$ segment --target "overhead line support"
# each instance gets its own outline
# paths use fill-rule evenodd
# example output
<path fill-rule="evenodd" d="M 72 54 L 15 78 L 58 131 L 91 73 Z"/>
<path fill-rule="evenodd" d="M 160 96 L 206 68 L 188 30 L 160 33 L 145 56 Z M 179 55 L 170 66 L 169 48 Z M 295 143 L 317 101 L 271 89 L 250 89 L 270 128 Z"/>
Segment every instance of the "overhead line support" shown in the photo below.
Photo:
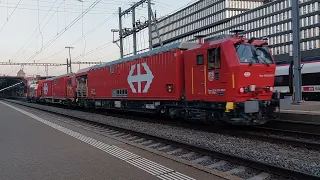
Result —
<path fill-rule="evenodd" d="M 292 0 L 292 23 L 293 43 L 293 51 L 294 73 L 294 96 L 293 103 L 295 104 L 299 104 L 302 100 L 302 91 L 301 86 L 302 88 L 301 67 L 300 39 L 300 25 L 299 4 L 299 0 Z"/>

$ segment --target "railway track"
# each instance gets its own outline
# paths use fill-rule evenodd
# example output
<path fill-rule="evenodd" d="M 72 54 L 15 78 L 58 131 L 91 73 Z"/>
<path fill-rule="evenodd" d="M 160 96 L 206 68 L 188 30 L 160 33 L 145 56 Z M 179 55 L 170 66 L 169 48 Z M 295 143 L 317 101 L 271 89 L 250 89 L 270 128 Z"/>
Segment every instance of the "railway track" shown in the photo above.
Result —
<path fill-rule="evenodd" d="M 269 122 L 263 126 L 264 128 L 277 129 L 285 130 L 290 131 L 297 132 L 303 132 L 312 133 L 316 134 L 320 132 L 320 123 L 310 122 L 297 121 L 287 120 L 274 120 Z M 291 132 L 287 132 L 289 133 Z"/>
<path fill-rule="evenodd" d="M 263 141 L 275 143 L 288 145 L 296 147 L 302 147 L 316 150 L 320 150 L 320 134 L 309 132 L 320 132 L 320 124 L 316 124 L 314 126 L 310 123 L 301 122 L 284 120 L 275 120 L 262 127 L 251 127 L 244 129 L 243 127 L 239 127 L 235 126 L 231 128 L 228 126 L 206 125 L 189 122 L 187 124 L 186 122 L 174 121 L 160 117 L 149 116 L 136 114 L 130 114 L 134 116 L 129 116 L 125 114 L 108 112 L 107 114 L 102 111 L 96 110 L 80 109 L 82 111 L 115 117 L 121 118 L 134 119 L 140 121 L 151 122 L 165 124 L 172 126 L 180 127 L 207 132 L 212 132 L 224 135 L 228 135 L 232 136 L 245 138 L 250 139 L 255 139 Z M 50 106 L 57 107 L 62 107 L 58 104 L 49 104 Z M 68 108 L 75 110 L 79 110 L 78 108 L 72 107 Z"/>
<path fill-rule="evenodd" d="M 255 138 L 260 140 L 265 141 L 281 144 L 284 144 L 296 147 L 302 147 L 310 149 L 319 150 L 320 150 L 320 134 L 311 133 L 296 131 L 292 131 L 280 129 L 272 128 L 258 127 L 254 127 L 256 128 L 250 128 L 250 130 L 242 132 L 240 131 L 233 133 L 236 135 L 249 138 Z"/>
<path fill-rule="evenodd" d="M 16 102 L 8 101 L 17 104 L 36 110 L 40 110 L 49 113 L 53 116 L 62 116 L 69 119 L 68 123 L 75 125 L 78 127 L 80 126 L 86 129 L 88 128 L 97 133 L 120 140 L 132 145 L 161 155 L 169 158 L 189 165 L 227 179 L 248 179 L 252 180 L 265 179 L 283 179 L 287 178 L 300 179 L 319 179 L 316 176 L 268 164 L 239 157 L 200 147 L 198 147 L 188 144 L 155 136 L 148 134 L 134 131 L 127 129 L 112 126 L 100 123 L 95 121 L 77 117 L 71 115 L 33 107 L 29 105 Z"/>
<path fill-rule="evenodd" d="M 309 129 L 306 127 L 301 129 L 301 125 L 305 125 L 305 123 L 301 123 L 294 121 L 285 121 L 275 120 L 275 122 L 272 122 L 273 125 L 268 124 L 266 127 L 253 127 L 247 128 L 244 132 L 243 127 L 235 127 L 231 128 L 228 126 L 206 125 L 189 122 L 174 121 L 160 117 L 149 116 L 147 115 L 142 116 L 138 114 L 134 114 L 133 116 L 117 113 L 106 113 L 102 111 L 96 110 L 80 109 L 83 111 L 93 113 L 97 113 L 102 115 L 106 115 L 121 118 L 127 118 L 134 119 L 140 121 L 159 123 L 179 127 L 207 132 L 211 132 L 218 133 L 224 135 L 228 135 L 245 138 L 251 139 L 255 139 L 268 142 L 290 145 L 296 147 L 302 147 L 316 150 L 320 150 L 320 134 L 305 132 L 291 130 L 292 129 L 304 130 L 306 131 Z M 312 132 L 320 132 L 320 127 L 319 125 L 319 129 L 312 127 Z M 300 127 L 300 128 L 294 128 L 288 125 L 290 122 L 294 122 L 294 127 Z M 50 104 L 50 106 L 57 107 L 62 107 L 58 104 Z M 75 110 L 79 110 L 78 108 L 72 107 L 68 108 Z M 308 127 L 312 125 L 310 123 L 306 123 Z M 270 128 L 268 127 L 283 127 L 281 128 Z M 288 126 L 290 130 L 287 130 L 286 129 Z M 284 123 L 287 126 L 283 126 Z M 300 126 L 297 126 L 298 123 Z"/>

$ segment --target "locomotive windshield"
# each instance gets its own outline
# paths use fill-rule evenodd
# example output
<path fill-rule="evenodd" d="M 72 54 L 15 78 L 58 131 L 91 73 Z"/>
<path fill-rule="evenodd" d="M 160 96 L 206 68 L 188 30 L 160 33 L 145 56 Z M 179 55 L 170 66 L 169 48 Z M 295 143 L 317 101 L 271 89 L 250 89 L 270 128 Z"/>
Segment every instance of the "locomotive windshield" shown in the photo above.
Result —
<path fill-rule="evenodd" d="M 238 56 L 241 63 L 260 64 L 272 64 L 274 63 L 267 47 L 256 47 L 252 45 L 246 44 L 240 44 L 235 46 L 237 53 Z"/>

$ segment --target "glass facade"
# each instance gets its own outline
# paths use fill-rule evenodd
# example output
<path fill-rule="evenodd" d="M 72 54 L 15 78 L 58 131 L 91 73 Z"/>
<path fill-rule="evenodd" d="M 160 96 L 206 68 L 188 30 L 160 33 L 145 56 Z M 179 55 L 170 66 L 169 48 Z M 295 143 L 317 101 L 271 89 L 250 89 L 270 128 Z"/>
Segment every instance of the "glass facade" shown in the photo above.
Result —
<path fill-rule="evenodd" d="M 248 1 L 250 0 L 241 1 L 217 0 L 202 0 L 172 15 L 163 18 L 159 20 L 157 25 L 162 40 L 164 41 L 172 39 L 173 37 L 180 36 L 192 31 L 196 31 L 200 28 L 210 26 L 215 23 L 218 23 L 232 17 L 240 14 L 248 10 L 262 5 L 262 1 Z M 152 34 L 153 39 L 157 38 L 157 34 L 154 27 Z M 157 44 L 159 40 L 154 40 L 152 44 Z"/>
<path fill-rule="evenodd" d="M 196 3 L 173 15 L 160 20 L 158 29 L 160 33 L 161 40 L 169 44 L 181 41 L 195 41 L 194 36 L 202 34 L 207 35 L 207 37 L 211 37 L 224 34 L 229 34 L 230 30 L 240 29 L 245 30 L 244 36 L 248 38 L 253 37 L 268 37 L 271 50 L 274 55 L 288 54 L 292 54 L 292 33 L 291 10 L 291 0 L 279 0 L 264 4 L 260 1 L 215 0 L 203 0 Z M 320 16 L 320 3 L 315 0 L 300 0 L 301 49 L 305 51 L 319 48 Z M 159 43 L 155 30 L 152 35 L 154 45 Z"/>

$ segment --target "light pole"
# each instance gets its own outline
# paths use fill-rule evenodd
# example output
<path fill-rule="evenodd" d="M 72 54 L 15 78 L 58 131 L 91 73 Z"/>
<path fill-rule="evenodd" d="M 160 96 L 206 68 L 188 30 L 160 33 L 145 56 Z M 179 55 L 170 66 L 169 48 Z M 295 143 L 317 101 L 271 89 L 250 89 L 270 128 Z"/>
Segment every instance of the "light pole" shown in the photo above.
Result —
<path fill-rule="evenodd" d="M 292 26 L 293 44 L 293 48 L 292 46 L 294 69 L 294 93 L 293 104 L 298 104 L 301 102 L 302 98 L 302 92 L 301 85 L 302 87 L 301 70 L 301 63 L 300 44 L 300 25 L 299 4 L 299 0 L 292 0 Z"/>
<path fill-rule="evenodd" d="M 115 43 L 120 49 L 120 57 L 123 58 L 123 40 L 121 32 L 123 32 L 118 29 L 111 29 L 111 31 L 113 34 L 113 43 Z M 117 40 L 115 40 L 114 34 L 115 32 L 119 32 L 119 39 Z M 120 45 L 116 42 L 120 41 Z"/>
<path fill-rule="evenodd" d="M 72 73 L 71 60 L 71 49 L 75 48 L 73 47 L 64 47 L 69 49 L 69 64 L 67 59 L 67 70 L 69 66 L 70 70 L 70 73 Z"/>

